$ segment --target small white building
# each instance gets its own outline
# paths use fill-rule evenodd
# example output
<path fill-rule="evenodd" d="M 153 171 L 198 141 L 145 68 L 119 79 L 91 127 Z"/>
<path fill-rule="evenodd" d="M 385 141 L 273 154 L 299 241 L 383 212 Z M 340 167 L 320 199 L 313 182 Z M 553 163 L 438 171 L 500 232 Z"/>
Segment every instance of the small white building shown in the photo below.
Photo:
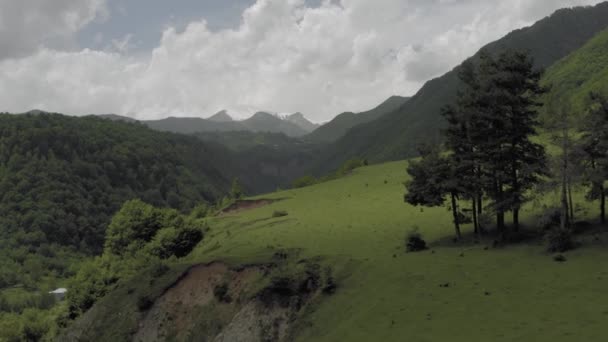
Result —
<path fill-rule="evenodd" d="M 55 296 L 56 300 L 61 301 L 65 298 L 67 291 L 67 289 L 65 288 L 59 288 L 55 290 L 48 293 L 51 294 Z"/>

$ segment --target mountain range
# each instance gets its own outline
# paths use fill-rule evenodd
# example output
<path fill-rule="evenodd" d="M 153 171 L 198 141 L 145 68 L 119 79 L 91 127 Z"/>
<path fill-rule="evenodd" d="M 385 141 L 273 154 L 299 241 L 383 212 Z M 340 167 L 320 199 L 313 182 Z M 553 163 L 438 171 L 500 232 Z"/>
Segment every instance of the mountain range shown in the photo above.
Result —
<path fill-rule="evenodd" d="M 243 131 L 258 132 L 281 133 L 291 137 L 301 137 L 313 131 L 318 126 L 307 120 L 300 112 L 283 118 L 266 112 L 258 112 L 249 118 L 241 121 L 234 120 L 226 111 L 221 111 L 207 119 L 199 118 L 174 117 L 158 120 L 142 121 L 142 123 L 153 129 L 163 131 L 168 131 L 176 133 L 189 134 L 204 132 L 220 132 Z"/>

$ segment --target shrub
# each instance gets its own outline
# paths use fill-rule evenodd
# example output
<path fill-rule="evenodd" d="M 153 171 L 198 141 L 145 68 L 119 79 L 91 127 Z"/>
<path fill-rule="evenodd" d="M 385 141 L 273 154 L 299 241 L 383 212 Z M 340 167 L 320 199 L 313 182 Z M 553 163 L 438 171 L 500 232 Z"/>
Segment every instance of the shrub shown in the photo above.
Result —
<path fill-rule="evenodd" d="M 427 246 L 425 240 L 424 240 L 419 232 L 417 227 L 416 227 L 406 235 L 406 250 L 408 253 L 411 252 L 415 252 L 422 251 L 427 249 Z"/>
<path fill-rule="evenodd" d="M 202 230 L 196 227 L 187 226 L 180 228 L 165 228 L 159 231 L 156 236 L 151 248 L 152 254 L 164 259 L 170 258 L 171 256 L 175 256 L 179 258 L 183 257 L 189 254 L 192 250 L 203 238 L 203 234 Z"/>
<path fill-rule="evenodd" d="M 488 211 L 484 211 L 483 213 L 478 216 L 478 222 L 481 230 L 484 231 L 490 231 L 494 223 L 494 219 L 493 215 L 489 212 Z"/>
<path fill-rule="evenodd" d="M 302 188 L 310 186 L 317 184 L 318 180 L 315 178 L 311 176 L 307 175 L 296 180 L 292 183 L 292 188 Z"/>
<path fill-rule="evenodd" d="M 550 207 L 552 208 L 546 208 L 540 216 L 537 223 L 538 227 L 544 231 L 548 231 L 560 225 L 561 215 L 561 208 Z"/>
<path fill-rule="evenodd" d="M 137 307 L 137 309 L 141 312 L 145 311 L 151 308 L 154 303 L 148 296 L 139 296 L 136 303 Z"/>
<path fill-rule="evenodd" d="M 272 217 L 275 218 L 288 216 L 288 212 L 286 211 L 274 211 Z"/>
<path fill-rule="evenodd" d="M 565 229 L 557 228 L 549 231 L 545 236 L 547 241 L 548 247 L 548 251 L 552 253 L 561 253 L 565 252 L 574 248 L 575 246 L 572 236 L 572 234 L 569 230 Z"/>
<path fill-rule="evenodd" d="M 233 300 L 232 299 L 228 293 L 229 288 L 227 283 L 222 283 L 222 284 L 215 286 L 213 292 L 216 299 L 221 302 L 225 303 L 229 303 Z"/>

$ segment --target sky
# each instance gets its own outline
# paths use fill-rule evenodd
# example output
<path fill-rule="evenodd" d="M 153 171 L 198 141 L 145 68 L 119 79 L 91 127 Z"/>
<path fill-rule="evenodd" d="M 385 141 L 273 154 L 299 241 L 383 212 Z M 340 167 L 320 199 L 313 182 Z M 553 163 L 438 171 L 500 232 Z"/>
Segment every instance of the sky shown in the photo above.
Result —
<path fill-rule="evenodd" d="M 236 118 L 245 118 L 258 111 L 281 113 L 301 112 L 314 122 L 324 122 L 345 111 L 359 112 L 373 108 L 392 95 L 410 96 L 416 93 L 425 82 L 452 69 L 483 46 L 515 29 L 530 25 L 560 8 L 598 4 L 597 0 L 170 0 L 0 0 L 0 111 L 19 112 L 37 109 L 76 115 L 112 113 L 142 119 L 156 119 L 171 116 L 208 117 L 225 108 Z"/>

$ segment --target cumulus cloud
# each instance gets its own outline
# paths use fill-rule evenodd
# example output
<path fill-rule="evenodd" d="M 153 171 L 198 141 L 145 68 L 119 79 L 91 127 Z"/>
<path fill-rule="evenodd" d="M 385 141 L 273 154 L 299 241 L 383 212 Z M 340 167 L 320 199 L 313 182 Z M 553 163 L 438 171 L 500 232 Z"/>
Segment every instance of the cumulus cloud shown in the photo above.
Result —
<path fill-rule="evenodd" d="M 448 71 L 486 43 L 499 38 L 513 29 L 530 24 L 560 7 L 598 3 L 593 0 L 521 0 L 499 1 L 475 0 L 326 0 L 311 9 L 304 0 L 259 0 L 243 13 L 241 24 L 235 29 L 215 31 L 209 29 L 205 20 L 190 23 L 183 31 L 169 26 L 164 32 L 157 47 L 147 55 L 130 56 L 126 48 L 115 52 L 86 50 L 74 52 L 45 48 L 23 58 L 0 61 L 0 101 L 5 107 L 0 110 L 18 111 L 39 108 L 72 114 L 109 113 L 127 114 L 139 118 L 156 118 L 168 116 L 207 116 L 221 109 L 243 114 L 261 110 L 281 112 L 303 112 L 314 121 L 324 121 L 343 111 L 362 111 L 372 107 L 391 95 L 411 95 L 427 80 Z"/>
<path fill-rule="evenodd" d="M 33 52 L 42 46 L 53 45 L 57 47 L 65 47 L 71 44 L 73 35 L 89 23 L 97 18 L 101 19 L 108 15 L 105 4 L 105 0 L 51 0 L 0 0 L 0 58 L 21 57 Z"/>

